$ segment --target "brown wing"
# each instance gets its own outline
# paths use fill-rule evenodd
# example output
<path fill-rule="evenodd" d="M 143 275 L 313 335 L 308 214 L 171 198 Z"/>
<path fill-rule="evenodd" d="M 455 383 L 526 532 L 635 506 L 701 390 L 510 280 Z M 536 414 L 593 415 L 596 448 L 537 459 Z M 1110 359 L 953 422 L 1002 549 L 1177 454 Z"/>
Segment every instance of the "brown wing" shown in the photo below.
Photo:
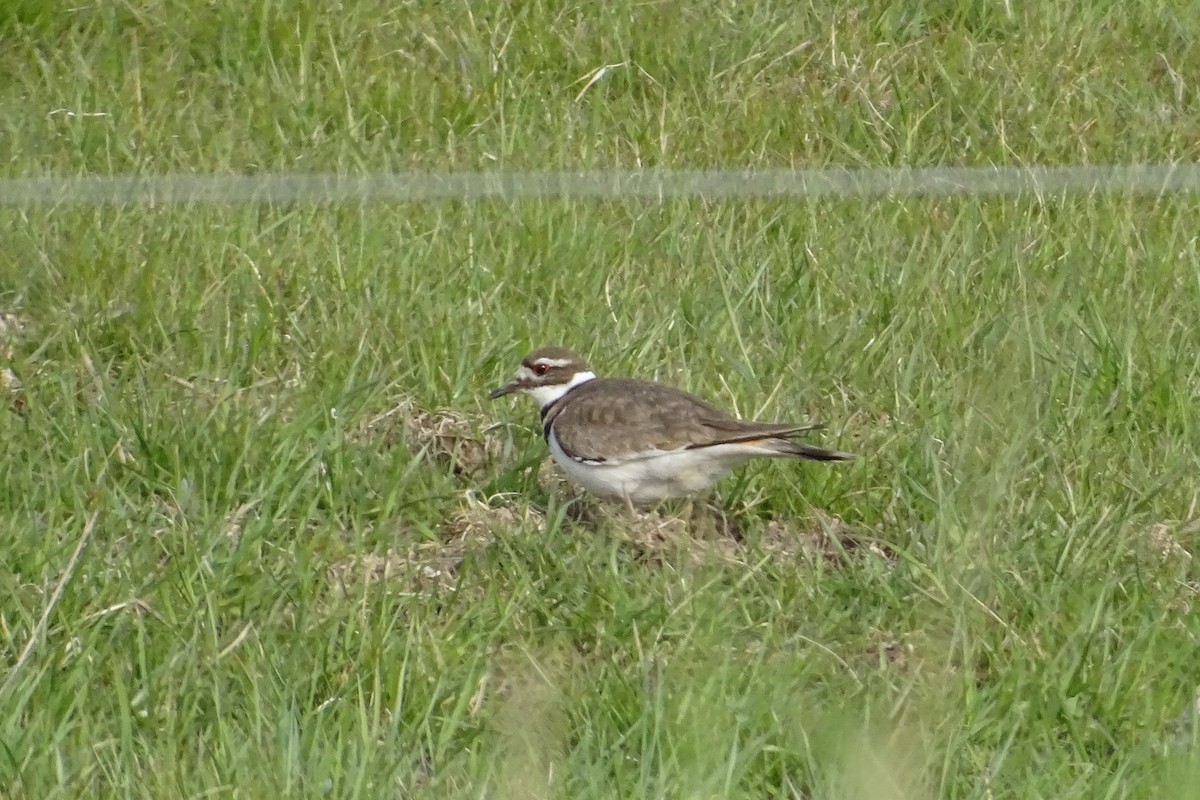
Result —
<path fill-rule="evenodd" d="M 588 460 L 620 461 L 637 457 L 648 450 L 673 450 L 681 447 L 694 448 L 758 439 L 768 436 L 787 436 L 820 426 L 768 423 L 740 420 L 689 393 L 665 385 L 631 379 L 594 379 L 574 389 L 564 398 L 561 406 L 550 410 L 544 422 L 548 426 L 553 425 L 556 439 L 567 454 Z"/>

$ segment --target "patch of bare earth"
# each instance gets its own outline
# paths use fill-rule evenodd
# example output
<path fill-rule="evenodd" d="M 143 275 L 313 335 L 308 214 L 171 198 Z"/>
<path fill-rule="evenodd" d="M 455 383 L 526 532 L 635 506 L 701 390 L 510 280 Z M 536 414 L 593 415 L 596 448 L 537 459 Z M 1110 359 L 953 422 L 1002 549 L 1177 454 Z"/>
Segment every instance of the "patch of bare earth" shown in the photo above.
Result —
<path fill-rule="evenodd" d="M 1200 543 L 1200 519 L 1195 517 L 1186 522 L 1159 522 L 1148 528 L 1141 543 L 1142 547 L 1157 556 L 1165 566 L 1171 566 L 1177 571 L 1171 580 L 1176 592 L 1167 606 L 1182 619 L 1189 618 L 1200 599 L 1200 580 L 1196 579 L 1195 553 Z M 1189 514 L 1194 515 L 1196 510 L 1194 502 Z"/>
<path fill-rule="evenodd" d="M 16 341 L 24 336 L 30 327 L 28 321 L 17 313 L 10 311 L 0 311 L 0 357 L 7 361 L 14 357 Z"/>
<path fill-rule="evenodd" d="M 9 398 L 9 406 L 12 411 L 19 414 L 26 410 L 27 402 L 22 382 L 8 364 L 14 359 L 17 341 L 27 334 L 30 326 L 24 318 L 13 312 L 0 310 L 0 362 L 4 362 L 0 369 L 0 393 Z"/>
<path fill-rule="evenodd" d="M 856 530 L 839 518 L 817 510 L 808 520 L 775 519 L 766 523 L 765 527 L 751 529 L 746 520 L 716 508 L 698 503 L 678 509 L 632 510 L 618 503 L 585 503 L 568 518 L 582 527 L 614 536 L 629 544 L 641 558 L 656 563 L 670 562 L 672 556 L 682 556 L 691 563 L 720 562 L 749 566 L 760 563 L 767 556 L 772 563 L 799 561 L 842 568 L 857 559 L 875 558 L 891 562 L 896 556 L 886 545 Z"/>
<path fill-rule="evenodd" d="M 384 583 L 389 591 L 422 595 L 456 590 L 460 565 L 470 552 L 487 548 L 500 531 L 528 528 L 543 529 L 544 515 L 519 499 L 500 497 L 481 500 L 468 490 L 461 508 L 443 525 L 440 538 L 375 553 L 350 556 L 329 567 L 329 580 L 335 591 L 343 595 L 361 592 L 364 586 Z M 449 468 L 456 476 L 472 482 L 486 475 L 501 460 L 503 444 L 481 421 L 451 410 L 428 410 L 420 407 L 413 398 L 405 397 L 388 409 L 370 418 L 358 431 L 356 438 L 387 448 L 401 445 L 426 462 Z"/>
<path fill-rule="evenodd" d="M 451 590 L 455 588 L 454 573 L 458 564 L 445 552 L 432 557 L 419 546 L 407 550 L 387 549 L 384 553 L 354 554 L 328 567 L 329 584 L 338 596 L 357 596 L 364 588 L 384 583 L 399 593 L 423 595 L 439 590 Z"/>
<path fill-rule="evenodd" d="M 330 585 L 341 596 L 360 594 L 363 588 L 375 584 L 385 584 L 389 590 L 404 594 L 426 596 L 442 591 L 456 591 L 460 566 L 469 554 L 487 549 L 501 532 L 517 530 L 541 530 L 545 523 L 544 515 L 529 505 L 506 505 L 501 497 L 482 502 L 467 492 L 465 502 L 443 528 L 443 538 L 417 543 L 405 548 L 389 548 L 386 552 L 351 556 L 330 566 L 329 571 Z"/>
<path fill-rule="evenodd" d="M 7 367 L 2 367 L 0 371 L 0 391 L 9 398 L 9 407 L 14 413 L 21 414 L 27 409 L 27 401 L 23 389 L 23 384 L 13 371 Z"/>
<path fill-rule="evenodd" d="M 489 545 L 500 531 L 523 530 L 544 530 L 545 518 L 543 513 L 520 499 L 509 496 L 498 496 L 485 501 L 477 500 L 472 493 L 467 493 L 465 502 L 447 524 L 445 528 L 449 541 Z"/>
<path fill-rule="evenodd" d="M 784 555 L 801 557 L 809 561 L 823 563 L 830 566 L 842 567 L 857 559 L 872 558 L 888 561 L 896 559 L 896 553 L 879 538 L 851 526 L 839 517 L 815 509 L 813 518 L 802 528 L 797 528 L 793 523 L 774 520 L 768 523 L 763 544 L 764 549 Z"/>
<path fill-rule="evenodd" d="M 1190 561 L 1194 556 L 1188 545 L 1193 543 L 1200 531 L 1200 518 L 1189 523 L 1173 524 L 1161 522 L 1151 526 L 1146 534 L 1146 544 L 1165 561 L 1179 560 Z"/>
<path fill-rule="evenodd" d="M 868 644 L 865 655 L 872 667 L 904 673 L 909 671 L 913 666 L 916 659 L 916 648 L 911 642 L 900 639 L 883 632 L 879 632 L 878 636 Z"/>
<path fill-rule="evenodd" d="M 373 417 L 362 428 L 362 438 L 380 442 L 387 447 L 402 443 L 419 456 L 433 463 L 449 466 L 457 476 L 468 478 L 479 477 L 500 458 L 503 443 L 487 435 L 489 429 L 478 421 L 451 410 L 428 410 L 420 408 L 412 398 L 404 398 L 393 407 Z"/>
<path fill-rule="evenodd" d="M 1185 522 L 1161 522 L 1151 526 L 1146 532 L 1144 544 L 1164 561 L 1183 566 L 1188 578 L 1178 581 L 1178 593 L 1171 601 L 1168 606 L 1182 619 L 1190 618 L 1197 602 L 1200 598 L 1200 582 L 1195 579 L 1195 571 L 1192 565 L 1197 547 L 1200 543 L 1200 517 L 1196 517 L 1197 501 L 1194 497 L 1188 513 L 1190 520 Z M 1166 734 L 1166 746 L 1168 750 L 1184 750 L 1200 739 L 1200 689 L 1197 690 L 1169 725 Z"/>
<path fill-rule="evenodd" d="M 668 563 L 681 556 L 691 563 L 702 563 L 716 561 L 737 562 L 737 542 L 732 537 L 721 534 L 714 522 L 706 530 L 702 526 L 711 521 L 697 519 L 697 512 L 685 515 L 659 510 L 632 510 L 617 504 L 597 504 L 593 512 L 579 521 L 585 527 L 600 529 L 629 545 L 640 559 L 653 563 Z"/>

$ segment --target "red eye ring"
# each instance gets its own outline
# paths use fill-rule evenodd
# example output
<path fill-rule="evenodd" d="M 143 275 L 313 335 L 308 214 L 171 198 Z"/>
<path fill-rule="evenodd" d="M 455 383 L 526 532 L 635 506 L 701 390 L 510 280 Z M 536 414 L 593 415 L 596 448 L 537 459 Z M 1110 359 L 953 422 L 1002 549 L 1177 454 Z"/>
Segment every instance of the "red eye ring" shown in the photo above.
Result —
<path fill-rule="evenodd" d="M 542 363 L 538 363 L 533 366 L 533 371 L 536 375 L 540 376 L 544 376 L 548 372 L 550 368 L 548 364 Z"/>

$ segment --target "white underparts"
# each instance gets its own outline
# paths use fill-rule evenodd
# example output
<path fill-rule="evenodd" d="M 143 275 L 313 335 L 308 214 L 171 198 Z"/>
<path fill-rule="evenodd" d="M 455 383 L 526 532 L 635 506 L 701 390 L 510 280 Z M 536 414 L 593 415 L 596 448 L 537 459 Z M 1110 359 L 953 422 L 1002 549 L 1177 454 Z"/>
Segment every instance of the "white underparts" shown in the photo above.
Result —
<path fill-rule="evenodd" d="M 735 467 L 756 456 L 779 456 L 762 447 L 743 443 L 733 443 L 693 449 L 683 448 L 668 451 L 653 450 L 631 455 L 620 460 L 595 461 L 569 456 L 564 452 L 551 428 L 548 441 L 552 457 L 569 478 L 595 494 L 611 497 L 627 497 L 635 504 L 651 503 L 665 498 L 687 496 L 706 489 Z"/>

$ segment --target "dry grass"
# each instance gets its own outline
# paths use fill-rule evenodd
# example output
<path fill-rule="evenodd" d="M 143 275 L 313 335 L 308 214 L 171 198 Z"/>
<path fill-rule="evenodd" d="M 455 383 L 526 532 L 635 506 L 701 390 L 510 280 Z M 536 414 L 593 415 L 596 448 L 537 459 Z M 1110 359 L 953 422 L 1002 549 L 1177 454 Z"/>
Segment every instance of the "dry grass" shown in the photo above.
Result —
<path fill-rule="evenodd" d="M 445 528 L 449 541 L 460 541 L 484 544 L 491 542 L 500 531 L 544 530 L 545 522 L 544 514 L 518 498 L 507 496 L 498 496 L 482 501 L 476 498 L 473 493 L 468 492 L 462 505 L 449 521 Z"/>
<path fill-rule="evenodd" d="M 476 479 L 486 474 L 499 460 L 502 452 L 500 440 L 488 435 L 491 426 L 481 420 L 450 410 L 428 410 L 419 407 L 413 398 L 405 397 L 387 410 L 372 417 L 364 424 L 357 438 L 377 442 L 387 447 L 400 443 L 429 462 L 447 467 L 458 477 L 469 480 Z"/>
<path fill-rule="evenodd" d="M 14 413 L 21 414 L 27 410 L 28 402 L 24 392 L 22 382 L 10 368 L 0 368 L 0 391 L 9 396 L 9 407 Z"/>
<path fill-rule="evenodd" d="M 27 336 L 30 328 L 29 321 L 19 314 L 11 311 L 0 311 L 0 361 L 12 362 L 16 353 L 18 340 Z M 27 410 L 28 402 L 22 382 L 10 366 L 0 364 L 0 392 L 8 396 L 10 409 L 15 413 L 21 414 Z"/>
<path fill-rule="evenodd" d="M 371 553 L 351 556 L 330 566 L 328 570 L 329 584 L 338 596 L 357 596 L 370 587 L 381 584 L 389 590 L 405 594 L 426 595 L 439 591 L 453 591 L 456 587 L 454 578 L 463 552 L 452 554 L 448 549 L 438 548 L 436 552 L 429 546 L 419 546 L 402 551 L 390 548 L 381 554 Z"/>
<path fill-rule="evenodd" d="M 17 340 L 26 336 L 30 328 L 29 321 L 18 313 L 10 311 L 0 311 L 0 359 L 9 360 L 13 359 Z"/>
<path fill-rule="evenodd" d="M 1147 544 L 1163 561 L 1172 560 L 1192 561 L 1193 553 L 1186 542 L 1194 546 L 1194 540 L 1200 532 L 1200 518 L 1187 523 L 1170 523 L 1162 522 L 1152 525 L 1146 533 Z"/>
<path fill-rule="evenodd" d="M 459 567 L 470 553 L 487 549 L 501 532 L 543 530 L 545 522 L 543 515 L 532 507 L 518 503 L 497 504 L 505 501 L 499 497 L 483 502 L 467 491 L 460 507 L 442 528 L 443 538 L 416 543 L 406 548 L 388 548 L 385 552 L 352 555 L 330 566 L 328 571 L 331 584 L 340 595 L 360 593 L 368 586 L 383 584 L 398 592 L 425 596 L 440 591 L 456 591 Z"/>
<path fill-rule="evenodd" d="M 660 565 L 722 563 L 746 566 L 761 562 L 763 556 L 786 560 L 797 559 L 837 567 L 861 557 L 892 559 L 893 555 L 875 542 L 866 540 L 838 518 L 819 512 L 804 525 L 788 520 L 771 520 L 756 535 L 748 532 L 752 522 L 700 503 L 632 511 L 625 505 L 583 496 L 573 498 L 564 523 L 592 536 L 611 536 L 631 548 L 637 560 Z M 503 533 L 526 532 L 541 534 L 547 531 L 547 514 L 519 495 L 497 495 L 483 500 L 468 490 L 458 508 L 441 527 L 442 537 L 405 548 L 390 548 L 384 552 L 351 556 L 329 567 L 330 579 L 340 593 L 378 583 L 403 585 L 402 591 L 416 593 L 455 589 L 459 567 L 470 552 L 486 549 Z M 556 470 L 546 470 L 550 488 L 563 495 L 572 488 Z"/>

